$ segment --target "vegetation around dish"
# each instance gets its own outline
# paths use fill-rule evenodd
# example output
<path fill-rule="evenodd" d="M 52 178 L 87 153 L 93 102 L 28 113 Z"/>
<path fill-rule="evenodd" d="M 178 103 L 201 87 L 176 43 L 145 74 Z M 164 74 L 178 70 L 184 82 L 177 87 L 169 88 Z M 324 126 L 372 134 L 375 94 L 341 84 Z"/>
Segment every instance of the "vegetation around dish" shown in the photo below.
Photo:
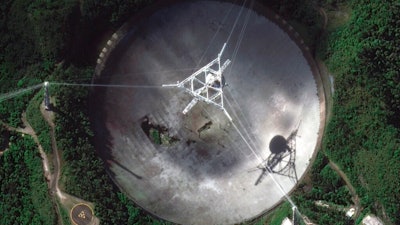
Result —
<path fill-rule="evenodd" d="M 400 4 L 396 1 L 374 1 L 354 0 L 350 1 L 334 0 L 332 1 L 314 1 L 314 8 L 321 7 L 327 11 L 339 11 L 343 8 L 352 9 L 348 21 L 324 31 L 319 39 L 314 39 L 317 47 L 316 52 L 326 63 L 335 80 L 334 105 L 332 111 L 332 116 L 327 127 L 322 150 L 331 161 L 336 162 L 343 171 L 347 174 L 361 199 L 362 213 L 374 213 L 383 218 L 386 223 L 400 224 L 400 179 L 398 175 L 400 171 L 400 150 L 399 135 L 400 123 L 398 117 L 400 110 L 400 61 L 398 57 L 400 50 Z M 286 4 L 283 11 L 274 4 L 274 8 L 290 18 L 301 22 L 306 18 L 316 18 L 311 16 L 305 16 L 311 11 L 301 10 L 313 1 L 285 1 L 289 5 L 293 4 L 293 12 Z M 304 21 L 303 25 L 308 26 L 314 24 Z"/>
<path fill-rule="evenodd" d="M 383 1 L 376 0 L 272 0 L 262 2 L 293 24 L 303 37 L 315 55 L 323 59 L 335 80 L 334 104 L 321 151 L 318 155 L 307 179 L 292 196 L 303 214 L 318 224 L 358 224 L 362 215 L 373 213 L 379 216 L 388 224 L 400 224 L 400 145 L 399 141 L 400 115 L 400 5 L 396 0 Z M 0 26 L 1 30 L 0 49 L 0 93 L 7 93 L 40 84 L 45 80 L 61 82 L 90 82 L 92 76 L 97 55 L 109 36 L 133 14 L 152 2 L 144 0 L 118 1 L 41 1 L 7 0 L 0 5 Z M 48 154 L 51 150 L 49 128 L 41 116 L 38 109 L 43 93 L 32 90 L 7 100 L 8 95 L 0 95 L 0 151 L 4 152 L 0 158 L 0 224 L 57 224 L 57 214 L 48 191 L 37 147 L 31 138 L 6 129 L 4 124 L 14 127 L 22 127 L 21 114 L 26 111 L 27 118 L 34 128 Z M 103 224 L 163 224 L 167 223 L 153 218 L 140 209 L 114 186 L 104 169 L 104 162 L 96 156 L 92 141 L 92 133 L 87 114 L 87 98 L 89 90 L 85 88 L 59 86 L 50 90 L 55 97 L 56 125 L 56 137 L 63 161 L 61 184 L 67 193 L 94 203 L 96 214 Z M 362 208 L 358 218 L 347 219 L 337 207 L 353 205 L 346 185 L 329 166 L 329 161 L 335 162 L 349 178 L 359 197 Z M 323 18 L 319 9 L 323 9 L 330 20 L 344 8 L 349 15 L 347 20 L 333 21 L 324 29 Z M 287 205 L 283 204 L 276 212 L 280 215 L 287 214 Z M 316 203 L 319 199 L 328 204 L 329 208 L 320 207 Z M 275 217 L 267 218 L 265 223 L 273 223 Z"/>
<path fill-rule="evenodd" d="M 38 153 L 36 144 L 31 137 L 27 135 L 23 136 L 20 134 L 12 132 L 10 135 L 10 142 L 12 143 L 9 148 L 0 159 L 0 163 L 1 167 L 0 172 L 0 211 L 2 215 L 0 218 L 0 224 L 38 224 L 49 225 L 57 223 L 56 213 L 52 204 L 47 188 L 41 164 L 41 159 Z"/>
<path fill-rule="evenodd" d="M 400 113 L 400 61 L 398 57 L 400 53 L 400 4 L 396 1 L 360 1 L 351 2 L 352 16 L 349 22 L 327 37 L 328 44 L 324 55 L 331 71 L 335 74 L 336 88 L 334 99 L 333 116 L 327 128 L 324 144 L 324 149 L 329 158 L 338 164 L 350 178 L 361 198 L 361 203 L 366 211 L 370 211 L 395 224 L 400 224 L 400 179 L 398 175 L 400 171 L 400 148 L 399 137 L 400 121 L 398 117 Z"/>

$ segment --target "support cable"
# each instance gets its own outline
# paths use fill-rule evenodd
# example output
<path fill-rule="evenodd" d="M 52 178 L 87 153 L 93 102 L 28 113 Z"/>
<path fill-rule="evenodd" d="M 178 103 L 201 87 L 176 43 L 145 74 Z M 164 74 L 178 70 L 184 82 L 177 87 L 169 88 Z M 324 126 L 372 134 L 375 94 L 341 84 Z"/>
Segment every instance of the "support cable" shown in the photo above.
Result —
<path fill-rule="evenodd" d="M 93 87 L 107 87 L 126 88 L 145 88 L 143 89 L 150 88 L 148 89 L 154 88 L 152 89 L 159 88 L 166 88 L 160 85 L 156 86 L 157 85 L 131 85 L 113 84 L 96 84 L 78 83 L 65 83 L 49 82 L 49 84 L 54 85 L 70 86 L 74 86 Z"/>
<path fill-rule="evenodd" d="M 247 1 L 248 0 L 245 0 L 242 5 L 238 15 L 236 19 L 235 20 L 234 24 L 231 30 L 229 35 L 228 36 L 227 41 L 226 39 L 225 43 L 229 43 L 231 37 L 235 29 L 241 15 Z"/>
<path fill-rule="evenodd" d="M 41 84 L 36 85 L 25 88 L 12 92 L 10 92 L 3 94 L 0 95 L 0 102 L 16 97 L 24 93 L 41 88 L 43 86 L 42 82 Z"/>
<path fill-rule="evenodd" d="M 244 23 L 240 32 L 238 41 L 237 42 L 233 53 L 231 58 L 232 60 L 232 64 L 230 68 L 229 69 L 229 73 L 227 74 L 231 75 L 231 70 L 232 72 L 233 65 L 236 59 L 236 57 L 238 53 L 240 46 L 244 37 L 245 31 L 247 27 L 249 21 L 252 5 L 253 7 L 254 1 L 252 1 L 250 7 L 250 8 L 247 12 L 246 16 L 245 17 Z M 242 7 L 243 8 L 245 4 L 245 2 Z"/>
<path fill-rule="evenodd" d="M 199 62 L 197 63 L 196 68 L 198 68 L 198 67 L 201 63 L 209 49 L 211 45 L 214 41 L 215 37 L 216 38 L 222 27 L 222 23 L 223 25 L 226 21 L 231 12 L 234 7 L 234 5 L 233 3 L 229 10 L 225 15 L 222 21 L 220 26 L 218 26 L 218 28 L 216 32 L 214 34 L 212 38 L 204 52 L 200 58 Z"/>

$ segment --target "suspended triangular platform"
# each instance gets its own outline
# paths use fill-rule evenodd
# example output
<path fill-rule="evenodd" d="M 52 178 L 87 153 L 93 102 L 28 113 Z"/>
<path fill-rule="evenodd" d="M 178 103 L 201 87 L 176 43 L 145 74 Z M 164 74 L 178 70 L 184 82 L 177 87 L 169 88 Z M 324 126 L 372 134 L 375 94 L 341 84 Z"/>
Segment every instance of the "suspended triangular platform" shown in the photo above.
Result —
<path fill-rule="evenodd" d="M 221 66 L 221 57 L 224 50 L 226 46 L 225 42 L 223 46 L 217 57 L 209 63 L 182 81 L 175 84 L 165 84 L 161 86 L 166 87 L 176 87 L 183 88 L 187 92 L 194 97 L 192 100 L 185 108 L 182 112 L 186 114 L 195 106 L 198 101 L 202 101 L 216 106 L 224 111 L 229 120 L 232 120 L 231 116 L 228 113 L 224 107 L 223 90 L 225 84 L 225 80 L 222 73 L 227 67 L 231 62 L 228 58 Z"/>

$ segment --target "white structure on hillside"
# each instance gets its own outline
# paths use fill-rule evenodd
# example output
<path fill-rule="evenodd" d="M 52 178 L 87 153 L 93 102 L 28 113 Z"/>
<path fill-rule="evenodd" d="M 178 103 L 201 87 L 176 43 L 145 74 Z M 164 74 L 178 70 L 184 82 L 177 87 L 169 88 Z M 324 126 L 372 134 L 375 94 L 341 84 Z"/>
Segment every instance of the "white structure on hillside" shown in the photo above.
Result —
<path fill-rule="evenodd" d="M 46 110 L 50 110 L 50 97 L 48 88 L 49 84 L 49 82 L 45 81 L 44 84 L 44 105 Z"/>

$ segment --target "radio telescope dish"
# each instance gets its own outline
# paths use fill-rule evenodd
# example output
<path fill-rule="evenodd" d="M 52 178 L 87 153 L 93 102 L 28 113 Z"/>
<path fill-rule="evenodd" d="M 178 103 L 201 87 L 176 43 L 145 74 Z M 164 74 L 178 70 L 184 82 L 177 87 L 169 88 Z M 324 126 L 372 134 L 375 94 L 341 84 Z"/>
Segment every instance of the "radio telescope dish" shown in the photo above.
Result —
<path fill-rule="evenodd" d="M 139 205 L 152 214 L 164 219 L 181 224 L 236 224 L 253 218 L 269 210 L 282 200 L 284 194 L 269 176 L 265 176 L 260 184 L 254 185 L 260 174 L 248 171 L 261 164 L 257 156 L 267 161 L 273 157 L 268 145 L 277 134 L 286 138 L 297 129 L 295 154 L 289 156 L 295 158 L 293 167 L 299 178 L 304 174 L 317 145 L 320 132 L 323 95 L 319 95 L 318 75 L 302 50 L 281 27 L 269 19 L 276 17 L 260 6 L 248 8 L 225 1 L 183 1 L 159 8 L 126 24 L 117 34 L 121 37 L 107 52 L 107 58 L 102 58 L 101 71 L 94 79 L 95 83 L 111 85 L 94 89 L 91 100 L 91 117 L 95 131 L 96 150 L 106 163 L 109 174 L 118 187 Z M 183 88 L 161 86 L 184 80 L 215 59 L 225 42 L 227 43 L 222 55 L 223 61 L 230 58 L 230 64 L 222 71 L 228 85 L 223 88 L 223 105 L 232 120 L 219 107 L 200 100 L 184 113 L 182 112 L 195 97 Z M 286 193 L 293 189 L 297 182 L 288 176 L 274 173 L 274 177 Z M 236 29 L 231 31 L 238 17 Z M 123 85 L 130 88 L 116 88 Z"/>

